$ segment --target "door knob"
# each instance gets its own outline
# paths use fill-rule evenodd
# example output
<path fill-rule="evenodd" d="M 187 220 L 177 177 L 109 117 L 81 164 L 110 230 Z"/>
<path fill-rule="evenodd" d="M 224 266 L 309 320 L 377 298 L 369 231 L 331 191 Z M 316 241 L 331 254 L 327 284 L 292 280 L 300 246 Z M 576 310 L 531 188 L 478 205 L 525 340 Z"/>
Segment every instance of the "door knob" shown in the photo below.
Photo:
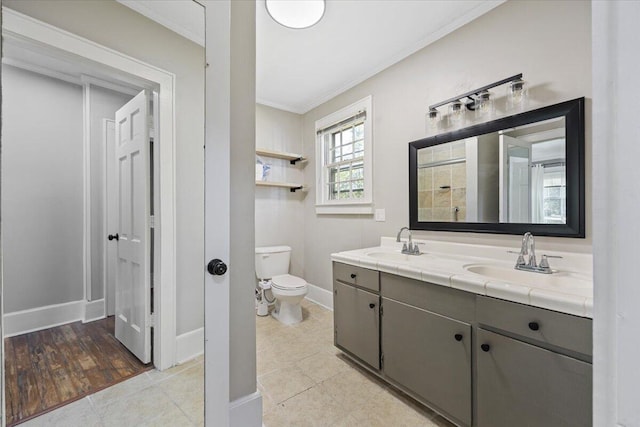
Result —
<path fill-rule="evenodd" d="M 115 239 L 117 242 L 119 239 L 119 235 L 117 232 L 115 235 L 109 234 L 108 236 L 108 240 L 111 241 Z"/>
<path fill-rule="evenodd" d="M 227 270 L 227 266 L 224 262 L 219 259 L 213 259 L 208 263 L 207 268 L 208 272 L 212 275 L 223 275 L 225 274 Z"/>

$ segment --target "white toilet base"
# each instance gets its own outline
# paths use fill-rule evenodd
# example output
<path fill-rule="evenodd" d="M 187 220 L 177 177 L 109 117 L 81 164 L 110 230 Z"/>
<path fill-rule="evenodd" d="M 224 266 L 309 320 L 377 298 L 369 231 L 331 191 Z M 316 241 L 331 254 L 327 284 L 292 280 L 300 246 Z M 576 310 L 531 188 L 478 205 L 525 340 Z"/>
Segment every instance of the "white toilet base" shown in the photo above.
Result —
<path fill-rule="evenodd" d="M 276 307 L 272 314 L 273 317 L 282 323 L 288 325 L 296 324 L 302 321 L 302 308 L 299 302 L 295 303 L 291 303 L 284 301 L 276 300 Z"/>

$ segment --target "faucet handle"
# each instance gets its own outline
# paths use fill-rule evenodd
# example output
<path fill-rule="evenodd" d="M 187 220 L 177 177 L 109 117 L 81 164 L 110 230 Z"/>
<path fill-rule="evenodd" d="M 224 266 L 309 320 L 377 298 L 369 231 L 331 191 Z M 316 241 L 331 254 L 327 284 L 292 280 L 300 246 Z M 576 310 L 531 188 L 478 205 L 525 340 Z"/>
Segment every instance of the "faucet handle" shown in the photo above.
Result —
<path fill-rule="evenodd" d="M 561 256 L 555 256 L 543 254 L 539 266 L 541 268 L 550 268 L 548 261 L 548 258 L 564 258 Z"/>
<path fill-rule="evenodd" d="M 406 241 L 404 244 L 403 242 L 403 246 L 401 252 L 403 253 L 407 253 L 409 250 L 407 246 L 407 245 Z"/>
<path fill-rule="evenodd" d="M 507 253 L 515 254 L 519 255 L 518 256 L 516 263 L 516 266 L 522 266 L 526 264 L 523 254 L 521 252 L 517 251 L 508 250 Z"/>

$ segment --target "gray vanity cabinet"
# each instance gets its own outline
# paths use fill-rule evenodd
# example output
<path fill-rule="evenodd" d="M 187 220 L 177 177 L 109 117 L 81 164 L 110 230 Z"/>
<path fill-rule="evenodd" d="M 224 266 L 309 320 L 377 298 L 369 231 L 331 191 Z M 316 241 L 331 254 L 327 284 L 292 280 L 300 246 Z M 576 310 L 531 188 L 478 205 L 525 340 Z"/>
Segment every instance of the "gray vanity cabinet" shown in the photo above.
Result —
<path fill-rule="evenodd" d="M 373 275 L 371 270 L 363 269 L 340 264 L 338 268 L 334 268 L 334 342 L 337 347 L 351 354 L 378 371 L 380 367 L 379 338 L 380 334 L 379 295 L 370 291 L 379 288 L 377 271 Z M 353 281 L 366 276 L 368 280 L 364 281 L 367 290 L 342 281 L 351 280 L 353 275 Z M 345 274 L 345 268 L 350 267 L 350 273 Z"/>
<path fill-rule="evenodd" d="M 382 333 L 383 365 L 384 375 L 413 393 L 419 398 L 467 425 L 471 425 L 471 325 L 390 299 L 383 298 Z"/>
<path fill-rule="evenodd" d="M 540 427 L 575 427 L 592 425 L 591 387 L 591 364 L 508 337 L 481 329 L 477 333 L 477 427 L 510 427 L 517 426 Z"/>
<path fill-rule="evenodd" d="M 380 274 L 380 291 L 382 299 L 381 329 L 382 369 L 385 377 L 420 400 L 454 420 L 460 425 L 469 426 L 472 420 L 472 323 L 475 316 L 475 295 L 460 290 L 385 273 Z"/>
<path fill-rule="evenodd" d="M 487 297 L 477 296 L 476 371 L 476 389 L 477 427 L 496 427 L 520 425 L 531 427 L 565 426 L 579 427 L 592 425 L 592 320 L 585 318 Z"/>

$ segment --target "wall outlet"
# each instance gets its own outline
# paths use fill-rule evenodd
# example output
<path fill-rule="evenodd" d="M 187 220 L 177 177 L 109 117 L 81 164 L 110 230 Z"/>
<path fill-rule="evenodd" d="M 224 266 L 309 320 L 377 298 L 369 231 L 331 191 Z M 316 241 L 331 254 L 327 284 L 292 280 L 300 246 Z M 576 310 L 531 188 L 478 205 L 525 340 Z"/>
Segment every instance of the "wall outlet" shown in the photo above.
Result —
<path fill-rule="evenodd" d="M 386 219 L 386 214 L 385 209 L 375 209 L 375 221 L 380 222 L 384 222 Z"/>

